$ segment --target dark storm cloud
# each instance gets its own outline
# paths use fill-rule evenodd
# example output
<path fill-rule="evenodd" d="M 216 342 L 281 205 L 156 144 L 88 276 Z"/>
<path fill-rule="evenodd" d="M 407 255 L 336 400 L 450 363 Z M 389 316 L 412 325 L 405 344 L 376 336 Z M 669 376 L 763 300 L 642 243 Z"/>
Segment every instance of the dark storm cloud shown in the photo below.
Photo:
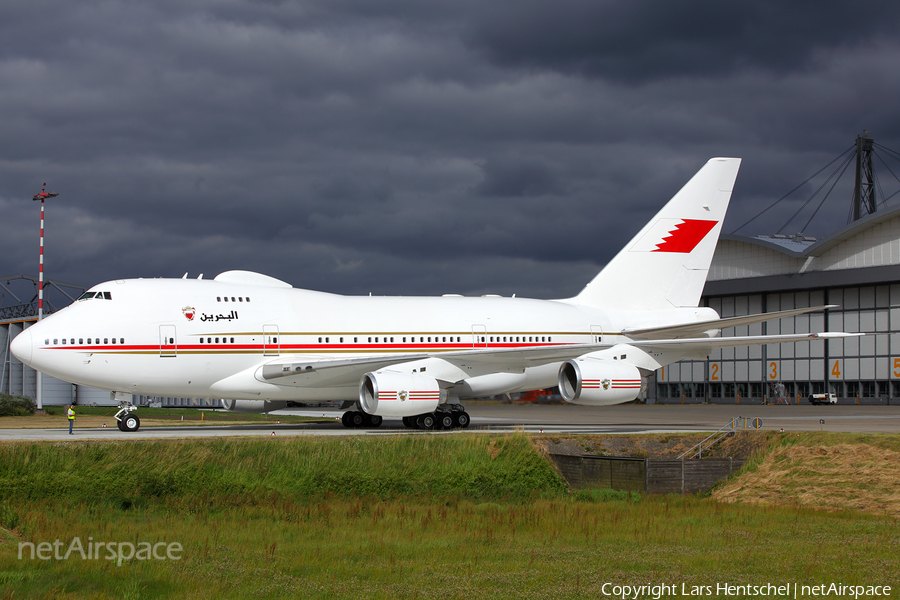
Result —
<path fill-rule="evenodd" d="M 585 73 L 591 76 L 639 83 L 663 77 L 725 74 L 740 68 L 757 68 L 780 73 L 806 68 L 821 52 L 863 44 L 883 35 L 895 36 L 900 18 L 900 6 L 884 2 L 861 6 L 839 1 L 804 1 L 796 2 L 691 0 L 667 3 L 650 0 L 617 3 L 581 1 L 555 3 L 527 0 L 514 7 L 490 4 L 491 9 L 480 22 L 473 23 L 468 39 L 501 64 Z"/>
<path fill-rule="evenodd" d="M 228 2 L 6 2 L 0 15 L 0 273 L 36 270 L 37 205 L 29 200 L 45 180 L 62 195 L 48 204 L 47 268 L 54 278 L 90 285 L 109 278 L 213 275 L 234 268 L 261 271 L 303 287 L 346 293 L 497 293 L 556 297 L 573 294 L 713 155 L 744 156 L 726 229 L 735 227 L 828 162 L 866 127 L 887 147 L 900 148 L 897 8 L 885 1 L 858 8 L 835 4 L 608 2 L 423 3 L 410 1 Z M 802 198 L 754 223 L 749 233 L 768 233 L 781 226 Z M 823 233 L 843 224 L 846 201 L 821 210 Z"/>

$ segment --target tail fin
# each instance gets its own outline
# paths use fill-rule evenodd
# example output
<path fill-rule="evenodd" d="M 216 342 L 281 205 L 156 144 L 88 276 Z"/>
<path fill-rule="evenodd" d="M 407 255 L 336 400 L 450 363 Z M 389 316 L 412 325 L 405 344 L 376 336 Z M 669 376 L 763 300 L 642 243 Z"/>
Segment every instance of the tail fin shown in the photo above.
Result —
<path fill-rule="evenodd" d="M 712 158 L 688 182 L 575 298 L 571 299 L 573 303 L 610 309 L 656 309 L 697 306 L 704 286 L 740 164 L 740 158 Z"/>

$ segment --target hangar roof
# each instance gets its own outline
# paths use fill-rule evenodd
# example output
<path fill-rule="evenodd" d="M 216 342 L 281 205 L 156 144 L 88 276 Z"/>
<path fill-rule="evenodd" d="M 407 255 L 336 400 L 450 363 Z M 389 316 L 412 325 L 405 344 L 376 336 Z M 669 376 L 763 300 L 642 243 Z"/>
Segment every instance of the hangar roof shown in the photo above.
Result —
<path fill-rule="evenodd" d="M 801 236 L 750 236 L 721 235 L 707 281 L 720 282 L 779 276 L 795 278 L 795 285 L 800 284 L 797 276 L 816 273 L 823 275 L 830 274 L 832 280 L 839 273 L 871 268 L 879 268 L 879 278 L 887 277 L 894 281 L 900 281 L 900 205 L 866 216 L 843 227 L 820 239 Z M 886 267 L 895 267 L 885 272 Z M 858 273 L 852 277 L 859 279 Z"/>

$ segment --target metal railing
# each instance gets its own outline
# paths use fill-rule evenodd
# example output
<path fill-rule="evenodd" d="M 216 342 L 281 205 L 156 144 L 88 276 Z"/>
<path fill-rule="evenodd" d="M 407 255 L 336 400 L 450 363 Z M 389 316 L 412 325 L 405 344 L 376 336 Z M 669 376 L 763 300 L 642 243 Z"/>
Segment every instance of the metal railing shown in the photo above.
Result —
<path fill-rule="evenodd" d="M 738 417 L 732 419 L 724 426 L 678 456 L 677 460 L 698 458 L 702 458 L 702 453 L 705 447 L 707 452 L 726 437 L 732 434 L 740 428 L 742 422 L 744 430 L 750 429 L 757 430 L 761 428 L 763 422 L 758 418 L 752 418 Z"/>

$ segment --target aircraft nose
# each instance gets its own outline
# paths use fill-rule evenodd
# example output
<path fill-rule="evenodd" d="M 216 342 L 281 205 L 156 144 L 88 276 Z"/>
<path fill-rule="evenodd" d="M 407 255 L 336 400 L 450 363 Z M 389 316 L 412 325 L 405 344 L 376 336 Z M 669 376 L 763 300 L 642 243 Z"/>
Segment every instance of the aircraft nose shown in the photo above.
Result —
<path fill-rule="evenodd" d="M 25 329 L 14 338 L 10 345 L 10 350 L 14 356 L 24 364 L 29 365 L 31 361 L 33 349 L 32 336 L 30 329 Z"/>

